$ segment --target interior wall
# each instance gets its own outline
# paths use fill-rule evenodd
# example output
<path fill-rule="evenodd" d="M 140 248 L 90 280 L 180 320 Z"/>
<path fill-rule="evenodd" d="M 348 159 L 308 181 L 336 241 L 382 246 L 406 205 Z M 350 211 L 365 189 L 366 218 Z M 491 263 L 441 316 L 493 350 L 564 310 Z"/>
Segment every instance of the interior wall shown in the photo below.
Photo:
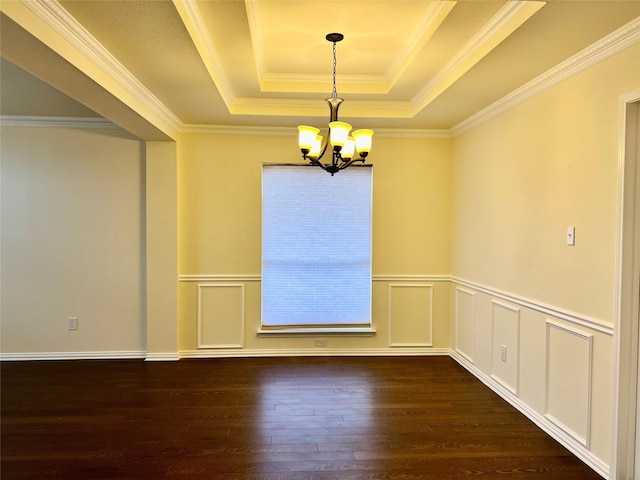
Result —
<path fill-rule="evenodd" d="M 640 73 L 637 67 L 639 46 L 634 46 L 523 104 L 455 139 L 455 146 L 452 271 L 456 276 L 587 315 L 606 323 L 613 324 L 613 284 L 615 257 L 619 96 L 638 87 Z M 576 245 L 572 247 L 566 245 L 567 226 L 575 226 Z"/>
<path fill-rule="evenodd" d="M 148 141 L 145 145 L 145 214 L 146 316 L 147 360 L 178 360 L 177 348 L 178 280 L 178 197 L 177 193 L 178 185 L 177 176 L 178 170 L 176 146 L 175 142 L 157 141 Z"/>
<path fill-rule="evenodd" d="M 474 372 L 558 434 L 599 472 L 607 472 L 610 444 L 615 269 L 620 95 L 640 87 L 640 46 L 635 45 L 464 134 L 454 139 L 452 255 L 452 273 L 456 281 L 454 347 L 459 358 Z M 575 226 L 575 246 L 566 245 L 567 227 Z"/>
<path fill-rule="evenodd" d="M 373 211 L 373 324 L 378 334 L 368 337 L 331 337 L 321 351 L 315 347 L 314 339 L 305 337 L 261 337 L 257 335 L 260 323 L 261 227 L 261 167 L 263 163 L 300 163 L 295 134 L 287 136 L 261 136 L 195 134 L 182 136 L 178 143 L 180 212 L 180 349 L 183 356 L 239 354 L 243 351 L 266 354 L 272 351 L 316 352 L 365 351 L 447 348 L 449 343 L 449 285 L 438 277 L 448 274 L 450 267 L 450 229 L 451 139 L 421 139 L 375 138 L 371 161 L 374 166 Z M 420 306 L 414 319 L 403 306 L 408 301 Z M 308 208 L 322 208 L 323 203 L 321 198 Z M 395 310 L 389 304 L 395 299 Z"/>
<path fill-rule="evenodd" d="M 2 127 L 1 160 L 1 349 L 5 358 L 13 353 L 24 356 L 48 353 L 52 356 L 141 356 L 146 350 L 144 299 L 144 160 L 141 142 L 120 130 L 91 130 L 48 128 Z M 78 317 L 78 330 L 68 330 L 68 317 Z"/>

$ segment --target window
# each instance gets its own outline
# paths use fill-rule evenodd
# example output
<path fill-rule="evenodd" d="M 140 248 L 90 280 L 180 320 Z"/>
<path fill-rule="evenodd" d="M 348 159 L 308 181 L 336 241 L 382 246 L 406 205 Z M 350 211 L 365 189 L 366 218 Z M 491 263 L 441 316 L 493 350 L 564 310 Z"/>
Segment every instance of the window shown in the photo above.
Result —
<path fill-rule="evenodd" d="M 371 327 L 371 229 L 372 207 L 372 170 L 371 166 L 351 167 L 332 176 L 315 166 L 299 165 L 263 165 L 262 305 L 262 326 L 268 328 L 324 328 Z"/>

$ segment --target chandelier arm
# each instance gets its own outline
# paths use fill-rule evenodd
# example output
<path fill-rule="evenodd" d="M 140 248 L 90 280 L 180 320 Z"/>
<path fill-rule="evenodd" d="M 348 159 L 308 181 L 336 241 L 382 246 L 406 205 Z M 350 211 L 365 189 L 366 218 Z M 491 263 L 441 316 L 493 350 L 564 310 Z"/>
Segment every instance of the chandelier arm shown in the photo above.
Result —
<path fill-rule="evenodd" d="M 341 170 L 347 168 L 356 162 L 360 162 L 364 163 L 366 159 L 364 158 L 362 158 L 358 157 L 360 158 L 355 158 L 350 160 L 347 162 L 343 162 L 340 167 L 339 169 Z"/>
<path fill-rule="evenodd" d="M 316 159 L 317 160 L 311 159 L 309 159 L 311 165 L 313 166 L 317 166 L 321 168 L 326 171 L 330 171 L 328 169 L 328 166 L 325 165 L 321 162 Z"/>
<path fill-rule="evenodd" d="M 303 153 L 303 159 L 311 162 L 311 164 L 316 165 L 324 165 L 319 161 L 322 159 L 326 152 L 329 143 L 330 129 L 329 132 L 327 136 L 327 140 L 324 141 L 321 147 L 320 152 L 317 158 L 312 158 L 308 156 L 308 152 L 307 154 Z"/>
<path fill-rule="evenodd" d="M 322 145 L 318 159 L 319 160 L 325 155 L 327 148 L 329 144 L 330 133 L 331 133 L 330 129 L 329 129 L 325 140 L 324 141 Z"/>

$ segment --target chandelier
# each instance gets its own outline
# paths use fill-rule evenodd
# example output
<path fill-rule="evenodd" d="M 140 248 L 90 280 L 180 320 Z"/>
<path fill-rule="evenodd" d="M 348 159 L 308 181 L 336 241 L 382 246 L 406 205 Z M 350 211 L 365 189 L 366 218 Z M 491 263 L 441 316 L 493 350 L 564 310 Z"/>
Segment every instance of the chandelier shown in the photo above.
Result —
<path fill-rule="evenodd" d="M 351 125 L 338 120 L 338 110 L 344 99 L 337 96 L 336 85 L 336 43 L 342 41 L 344 37 L 342 33 L 330 33 L 326 35 L 326 40 L 333 43 L 333 88 L 331 96 L 326 99 L 330 109 L 330 120 L 328 134 L 328 140 L 323 141 L 323 137 L 319 135 L 320 130 L 314 127 L 302 125 L 298 127 L 299 133 L 299 146 L 302 153 L 303 159 L 310 161 L 311 165 L 318 166 L 333 175 L 337 172 L 350 166 L 356 162 L 364 162 L 371 149 L 373 130 L 367 129 L 355 130 L 350 136 Z M 320 161 L 325 154 L 329 144 L 331 144 L 332 159 L 330 163 L 324 163 Z M 354 157 L 356 151 L 358 156 Z"/>

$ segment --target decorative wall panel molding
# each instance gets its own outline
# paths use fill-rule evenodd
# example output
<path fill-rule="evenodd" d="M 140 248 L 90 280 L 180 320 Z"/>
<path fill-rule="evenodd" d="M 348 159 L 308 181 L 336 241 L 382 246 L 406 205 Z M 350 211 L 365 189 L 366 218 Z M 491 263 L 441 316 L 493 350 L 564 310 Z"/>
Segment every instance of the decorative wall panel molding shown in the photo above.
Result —
<path fill-rule="evenodd" d="M 491 377 L 502 384 L 516 396 L 518 393 L 519 376 L 520 318 L 520 309 L 511 305 L 492 300 L 492 348 L 491 353 L 492 363 Z"/>
<path fill-rule="evenodd" d="M 604 478 L 609 478 L 609 466 L 592 453 L 584 444 L 578 441 L 555 423 L 545 416 L 533 409 L 516 396 L 493 378 L 487 375 L 476 366 L 469 362 L 456 351 L 451 351 L 451 357 L 472 374 L 481 381 L 547 433 L 593 469 Z"/>
<path fill-rule="evenodd" d="M 180 282 L 201 282 L 234 281 L 238 282 L 247 281 L 261 281 L 261 274 L 182 274 L 178 277 Z M 448 282 L 452 280 L 450 276 L 444 275 L 399 275 L 384 274 L 380 275 L 372 275 L 372 282 L 428 282 L 432 283 L 437 282 Z"/>
<path fill-rule="evenodd" d="M 238 282 L 261 281 L 261 274 L 183 274 L 179 276 L 179 282 L 196 282 L 200 283 L 213 282 Z"/>
<path fill-rule="evenodd" d="M 508 302 L 523 307 L 539 312 L 552 317 L 572 323 L 576 325 L 586 327 L 613 337 L 613 325 L 602 320 L 591 317 L 550 305 L 541 302 L 516 295 L 462 279 L 455 277 L 449 279 L 455 284 L 463 286 Z"/>
<path fill-rule="evenodd" d="M 545 417 L 555 424 L 588 448 L 590 443 L 591 413 L 591 392 L 592 372 L 593 338 L 592 334 L 578 330 L 571 326 L 552 320 L 547 320 L 547 352 Z"/>
<path fill-rule="evenodd" d="M 402 275 L 382 274 L 372 275 L 372 282 L 427 282 L 431 283 L 442 282 L 447 282 L 451 281 L 451 277 L 444 275 Z"/>
<path fill-rule="evenodd" d="M 522 307 L 528 308 L 546 315 L 603 333 L 613 337 L 613 325 L 602 320 L 584 315 L 524 297 L 516 295 L 463 279 L 447 275 L 410 275 L 378 274 L 372 276 L 372 282 L 414 282 L 443 283 L 450 282 L 458 286 L 465 287 L 470 291 L 472 290 L 490 295 L 494 297 Z M 180 282 L 212 283 L 217 282 L 261 282 L 261 274 L 182 274 L 178 277 Z"/>
<path fill-rule="evenodd" d="M 475 305 L 475 292 L 460 287 L 456 287 L 455 294 L 455 311 L 454 316 L 455 326 L 454 349 L 468 360 L 473 363 L 475 338 L 475 324 L 476 320 Z"/>
<path fill-rule="evenodd" d="M 433 284 L 389 284 L 389 347 L 430 347 L 433 343 Z"/>
<path fill-rule="evenodd" d="M 244 336 L 244 284 L 221 284 L 198 284 L 197 297 L 197 347 L 214 349 L 219 348 L 242 348 Z"/>

